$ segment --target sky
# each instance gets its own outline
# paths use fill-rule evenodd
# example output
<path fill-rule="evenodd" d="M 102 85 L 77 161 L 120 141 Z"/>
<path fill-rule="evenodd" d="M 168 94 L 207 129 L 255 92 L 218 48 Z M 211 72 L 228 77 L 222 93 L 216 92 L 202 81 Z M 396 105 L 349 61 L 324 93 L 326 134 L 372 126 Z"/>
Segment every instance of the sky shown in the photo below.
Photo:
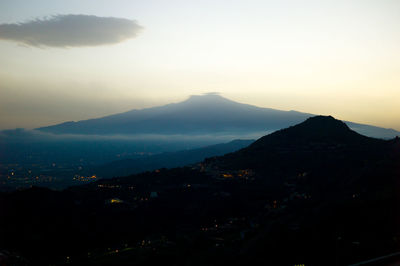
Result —
<path fill-rule="evenodd" d="M 126 0 L 34 0 L 0 0 L 0 129 L 21 128 L 34 128 L 69 121 L 74 121 L 181 101 L 194 94 L 218 92 L 223 96 L 235 101 L 264 107 L 335 116 L 340 119 L 400 130 L 400 0 L 282 0 L 278 1 L 256 0 L 239 1 L 235 0 L 148 0 L 144 1 Z"/>

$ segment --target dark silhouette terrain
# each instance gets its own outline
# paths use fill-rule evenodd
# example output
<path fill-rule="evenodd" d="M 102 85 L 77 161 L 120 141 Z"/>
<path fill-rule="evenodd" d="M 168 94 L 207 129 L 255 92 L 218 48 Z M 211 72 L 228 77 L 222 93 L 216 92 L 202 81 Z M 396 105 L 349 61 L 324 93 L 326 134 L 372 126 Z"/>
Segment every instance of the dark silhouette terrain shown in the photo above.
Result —
<path fill-rule="evenodd" d="M 57 192 L 40 188 L 0 194 L 0 247 L 16 265 L 28 262 L 35 265 L 62 264 L 83 265 L 234 265 L 345 265 L 399 251 L 399 213 L 400 139 L 382 140 L 366 137 L 351 130 L 346 124 L 331 117 L 317 116 L 295 126 L 275 132 L 259 139 L 248 147 L 224 156 L 209 158 L 194 166 L 171 169 L 160 169 L 130 176 L 103 180 Z"/>

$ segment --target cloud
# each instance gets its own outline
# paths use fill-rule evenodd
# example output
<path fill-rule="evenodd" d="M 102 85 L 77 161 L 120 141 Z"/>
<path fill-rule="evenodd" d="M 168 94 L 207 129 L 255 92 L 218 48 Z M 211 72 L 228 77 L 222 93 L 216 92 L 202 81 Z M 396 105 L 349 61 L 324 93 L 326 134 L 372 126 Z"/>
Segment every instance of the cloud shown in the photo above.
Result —
<path fill-rule="evenodd" d="M 31 46 L 66 47 L 96 46 L 119 43 L 128 39 L 136 37 L 139 32 L 143 29 L 136 21 L 122 18 L 108 17 L 101 17 L 90 15 L 77 15 L 69 14 L 67 15 L 57 15 L 46 18 L 33 20 L 24 23 L 12 24 L 0 24 L 0 39 L 11 41 Z"/>

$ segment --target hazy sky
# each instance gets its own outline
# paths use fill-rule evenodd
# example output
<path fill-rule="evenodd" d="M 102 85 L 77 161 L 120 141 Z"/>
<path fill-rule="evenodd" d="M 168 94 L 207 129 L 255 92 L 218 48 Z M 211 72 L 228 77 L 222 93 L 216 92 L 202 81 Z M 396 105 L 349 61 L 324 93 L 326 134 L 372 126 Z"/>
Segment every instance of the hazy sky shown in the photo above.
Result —
<path fill-rule="evenodd" d="M 140 1 L 72 0 L 65 1 L 51 0 L 0 0 L 0 129 L 20 127 L 32 128 L 72 120 L 80 120 L 134 109 L 181 101 L 190 95 L 216 91 L 233 100 L 258 106 L 320 114 L 330 114 L 340 119 L 400 129 L 400 0 L 317 0 L 313 1 L 221 0 L 144 0 Z"/>

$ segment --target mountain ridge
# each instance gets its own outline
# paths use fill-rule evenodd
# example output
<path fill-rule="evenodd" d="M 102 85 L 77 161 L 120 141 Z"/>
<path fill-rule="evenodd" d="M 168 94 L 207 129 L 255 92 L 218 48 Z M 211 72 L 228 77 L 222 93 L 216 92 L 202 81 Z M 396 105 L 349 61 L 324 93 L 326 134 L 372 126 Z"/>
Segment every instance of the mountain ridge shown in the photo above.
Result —
<path fill-rule="evenodd" d="M 234 133 L 239 136 L 248 133 L 275 131 L 301 122 L 314 115 L 295 111 L 285 111 L 269 108 L 265 108 L 236 102 L 223 97 L 217 94 L 207 94 L 205 95 L 193 95 L 184 101 L 160 106 L 142 109 L 135 109 L 121 113 L 93 119 L 66 122 L 50 126 L 38 128 L 38 130 L 56 134 L 97 134 L 102 135 L 125 134 L 183 134 L 193 135 L 210 134 L 227 134 Z M 346 122 L 360 133 L 371 136 L 383 138 L 392 138 L 400 133 L 394 130 L 350 122 Z"/>

